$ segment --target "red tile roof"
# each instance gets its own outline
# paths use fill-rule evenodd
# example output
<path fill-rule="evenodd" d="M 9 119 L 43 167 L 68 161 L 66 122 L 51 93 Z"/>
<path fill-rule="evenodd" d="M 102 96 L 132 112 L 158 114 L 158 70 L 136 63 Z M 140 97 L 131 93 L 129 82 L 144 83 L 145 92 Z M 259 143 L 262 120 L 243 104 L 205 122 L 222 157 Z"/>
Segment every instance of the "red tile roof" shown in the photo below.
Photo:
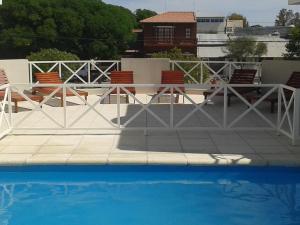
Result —
<path fill-rule="evenodd" d="M 142 23 L 196 23 L 196 18 L 194 12 L 167 12 L 162 14 L 161 14 L 139 21 Z"/>

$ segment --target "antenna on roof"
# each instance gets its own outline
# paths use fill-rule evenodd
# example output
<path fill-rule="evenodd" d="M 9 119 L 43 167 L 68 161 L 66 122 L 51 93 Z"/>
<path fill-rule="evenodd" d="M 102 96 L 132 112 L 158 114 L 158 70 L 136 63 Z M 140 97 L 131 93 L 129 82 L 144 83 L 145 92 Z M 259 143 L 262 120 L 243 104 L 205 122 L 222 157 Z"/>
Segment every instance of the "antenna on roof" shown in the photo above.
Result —
<path fill-rule="evenodd" d="M 165 0 L 164 3 L 164 12 L 168 11 L 167 10 L 167 0 Z"/>

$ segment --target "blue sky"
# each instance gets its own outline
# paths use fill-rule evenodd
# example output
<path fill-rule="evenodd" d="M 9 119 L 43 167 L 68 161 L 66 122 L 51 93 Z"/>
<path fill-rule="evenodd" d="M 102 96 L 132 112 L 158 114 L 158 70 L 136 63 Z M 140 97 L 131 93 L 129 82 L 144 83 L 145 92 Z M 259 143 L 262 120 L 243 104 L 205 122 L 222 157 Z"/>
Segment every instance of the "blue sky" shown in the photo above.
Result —
<path fill-rule="evenodd" d="M 246 16 L 252 25 L 256 24 L 267 25 L 273 25 L 275 18 L 281 8 L 289 8 L 295 11 L 300 11 L 300 6 L 288 6 L 288 0 L 104 0 L 104 2 L 116 5 L 120 5 L 130 9 L 134 10 L 138 8 L 145 8 L 157 11 L 157 12 L 170 11 L 195 11 L 195 9 L 201 13 L 217 14 L 218 15 L 220 14 L 225 16 L 233 12 L 237 12 L 242 14 Z"/>

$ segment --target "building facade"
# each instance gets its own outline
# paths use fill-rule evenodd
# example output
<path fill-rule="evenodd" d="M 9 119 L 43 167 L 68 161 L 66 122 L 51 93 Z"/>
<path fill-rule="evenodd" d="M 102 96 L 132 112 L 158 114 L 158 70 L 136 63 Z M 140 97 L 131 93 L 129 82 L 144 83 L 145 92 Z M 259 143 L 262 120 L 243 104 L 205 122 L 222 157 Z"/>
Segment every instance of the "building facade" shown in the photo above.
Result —
<path fill-rule="evenodd" d="M 225 31 L 225 29 L 226 21 L 224 16 L 201 16 L 200 13 L 197 17 L 197 33 L 208 33 L 213 34 L 224 33 Z"/>
<path fill-rule="evenodd" d="M 289 1 L 289 5 L 300 5 L 300 0 L 289 0 L 288 3 Z"/>
<path fill-rule="evenodd" d="M 244 28 L 244 21 L 242 20 L 231 20 L 227 19 L 226 22 L 226 32 L 227 34 L 231 34 L 234 33 L 237 28 Z"/>
<path fill-rule="evenodd" d="M 167 12 L 141 21 L 143 29 L 143 51 L 145 55 L 147 55 L 158 52 L 165 51 L 169 50 L 176 47 L 181 49 L 183 53 L 188 54 L 197 54 L 197 24 L 195 14 L 192 12 Z"/>

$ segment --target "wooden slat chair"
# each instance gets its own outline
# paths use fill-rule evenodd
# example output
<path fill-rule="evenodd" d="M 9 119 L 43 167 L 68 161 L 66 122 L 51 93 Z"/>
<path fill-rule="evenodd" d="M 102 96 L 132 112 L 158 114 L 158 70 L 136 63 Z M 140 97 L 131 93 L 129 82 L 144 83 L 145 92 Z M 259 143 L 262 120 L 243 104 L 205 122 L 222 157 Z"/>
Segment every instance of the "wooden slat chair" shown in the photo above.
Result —
<path fill-rule="evenodd" d="M 253 69 L 236 69 L 231 77 L 229 84 L 249 84 L 249 85 L 254 83 L 255 75 L 256 77 L 257 70 Z M 250 87 L 234 87 L 234 90 L 238 92 L 239 94 L 243 95 L 245 94 L 253 91 L 257 89 Z M 230 92 L 227 94 L 228 98 L 228 106 L 230 106 L 231 102 L 231 97 L 237 96 L 234 93 Z M 207 99 L 212 93 L 213 95 L 214 90 L 212 90 L 204 92 L 205 99 Z M 224 94 L 223 92 L 219 92 L 216 96 L 224 96 Z"/>
<path fill-rule="evenodd" d="M 111 74 L 110 79 L 111 77 L 111 84 L 134 84 L 133 73 L 133 71 L 112 71 Z M 135 87 L 123 87 L 129 92 L 134 95 L 136 94 L 136 90 Z M 126 102 L 129 103 L 129 95 L 122 89 L 120 89 L 120 94 L 125 95 L 126 95 Z M 109 95 L 109 103 L 111 103 L 111 96 L 112 94 L 115 95 L 117 94 L 117 89 L 114 89 Z M 134 102 L 135 104 L 135 99 Z"/>
<path fill-rule="evenodd" d="M 184 73 L 181 71 L 162 71 L 161 78 L 161 84 L 175 84 L 183 86 L 184 84 Z M 178 90 L 174 89 L 173 92 L 173 94 L 177 94 L 177 98 L 176 102 L 178 102 L 179 93 L 180 94 L 181 94 Z M 166 88 L 164 87 L 160 87 L 157 92 L 157 94 L 159 94 Z M 185 93 L 185 88 L 183 87 L 178 87 L 179 90 L 181 90 L 181 92 Z M 164 94 L 171 94 L 171 90 L 169 89 L 165 91 Z M 184 101 L 184 95 L 183 97 L 183 103 Z M 160 102 L 160 99 L 157 100 Z"/>
<path fill-rule="evenodd" d="M 24 97 L 17 92 L 11 92 L 11 100 L 14 104 L 14 111 L 16 114 L 19 110 L 18 109 L 18 102 L 28 101 Z M 5 72 L 3 69 L 0 69 L 0 85 L 10 84 L 9 83 L 9 81 Z M 25 94 L 28 98 L 34 101 L 39 102 L 39 103 L 43 101 L 43 97 L 42 96 L 38 96 L 27 94 Z M 1 90 L 0 93 L 0 100 L 4 100 L 5 95 L 5 91 Z"/>
<path fill-rule="evenodd" d="M 286 85 L 291 87 L 299 89 L 300 87 L 300 72 L 293 72 L 292 74 L 286 83 Z M 277 94 L 275 94 L 270 96 L 264 100 L 270 102 L 271 112 L 272 113 L 276 112 L 275 111 L 275 107 L 278 102 L 278 98 Z M 288 101 L 292 96 L 293 92 L 289 90 L 285 89 L 284 88 L 285 97 Z M 250 98 L 248 98 L 248 101 L 252 102 L 258 100 L 259 98 L 257 95 L 256 97 L 250 96 Z"/>
<path fill-rule="evenodd" d="M 35 77 L 37 81 L 41 84 L 63 84 L 63 82 L 59 76 L 58 72 L 48 72 L 46 73 L 35 73 Z M 40 93 L 45 95 L 49 95 L 54 92 L 57 88 L 58 87 L 34 87 L 32 90 L 32 94 Z M 63 107 L 63 101 L 64 103 L 63 94 L 63 90 L 61 89 L 53 96 L 58 97 L 61 99 L 61 107 Z M 76 90 L 77 94 L 84 97 L 87 102 L 88 92 Z M 75 94 L 69 90 L 67 88 L 66 92 L 66 96 L 75 96 Z"/>

